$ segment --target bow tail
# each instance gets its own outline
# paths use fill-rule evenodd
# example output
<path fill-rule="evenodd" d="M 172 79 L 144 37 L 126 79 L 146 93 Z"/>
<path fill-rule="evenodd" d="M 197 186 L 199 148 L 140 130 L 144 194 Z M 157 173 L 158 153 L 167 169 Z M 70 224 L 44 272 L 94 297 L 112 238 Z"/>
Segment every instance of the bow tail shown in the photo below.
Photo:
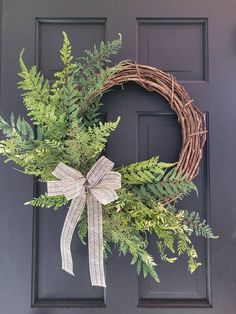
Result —
<path fill-rule="evenodd" d="M 86 200 L 86 196 L 85 192 L 83 193 L 82 193 L 77 197 L 72 200 L 64 223 L 61 235 L 60 244 L 62 263 L 62 269 L 71 274 L 72 275 L 74 275 L 73 270 L 73 263 L 70 246 L 71 246 L 71 242 L 74 231 L 84 209 Z"/>
<path fill-rule="evenodd" d="M 103 247 L 103 242 L 102 219 L 102 206 L 100 202 L 96 200 L 92 194 L 89 194 L 87 198 L 88 223 L 88 238 L 89 260 L 89 266 L 91 282 L 92 286 L 97 286 L 106 287 L 104 270 Z"/>

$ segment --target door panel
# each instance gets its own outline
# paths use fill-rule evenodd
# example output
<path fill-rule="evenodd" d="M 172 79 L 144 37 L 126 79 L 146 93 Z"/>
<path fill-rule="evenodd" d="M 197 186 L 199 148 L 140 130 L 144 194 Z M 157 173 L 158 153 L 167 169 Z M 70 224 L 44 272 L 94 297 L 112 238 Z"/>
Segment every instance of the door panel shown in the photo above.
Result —
<path fill-rule="evenodd" d="M 105 41 L 105 32 L 106 18 L 56 18 L 52 19 L 48 18 L 36 18 L 36 43 L 37 63 L 46 77 L 51 80 L 53 79 L 53 73 L 62 68 L 59 52 L 61 48 L 61 38 L 62 30 L 69 34 L 74 56 L 81 56 L 84 52 L 85 49 L 92 49 L 94 44 L 98 45 L 102 40 Z"/>
<path fill-rule="evenodd" d="M 204 18 L 168 18 L 170 19 L 160 18 L 157 19 L 149 18 L 137 19 L 138 49 L 138 59 L 140 63 L 147 64 L 151 64 L 162 69 L 167 72 L 172 73 L 178 80 L 185 81 L 203 81 L 207 80 L 208 70 L 207 55 L 208 57 L 208 43 L 207 39 L 208 29 L 208 19 Z"/>
<path fill-rule="evenodd" d="M 112 40 L 119 33 L 123 34 L 124 47 L 114 61 L 129 59 L 159 67 L 175 75 L 203 111 L 207 113 L 208 127 L 208 137 L 199 175 L 195 181 L 199 191 L 199 197 L 193 194 L 184 200 L 179 206 L 197 211 L 210 222 L 220 239 L 210 242 L 194 238 L 202 265 L 192 276 L 187 271 L 186 261 L 182 258 L 177 264 L 167 265 L 161 262 L 155 249 L 155 240 L 150 236 L 150 250 L 157 260 L 161 283 L 157 284 L 151 279 L 137 276 L 135 268 L 130 265 L 130 257 L 119 257 L 115 249 L 105 264 L 108 289 L 90 287 L 87 247 L 81 244 L 75 233 L 72 248 L 76 277 L 71 277 L 60 269 L 59 239 L 67 208 L 55 211 L 48 209 L 34 209 L 24 206 L 24 202 L 32 198 L 33 194 L 41 193 L 45 188 L 29 177 L 12 170 L 13 164 L 0 165 L 0 193 L 1 197 L 0 218 L 0 313 L 8 314 L 17 313 L 21 314 L 30 313 L 48 314 L 73 313 L 132 313 L 148 314 L 154 306 L 156 313 L 220 314 L 224 311 L 230 314 L 235 312 L 236 271 L 234 266 L 236 258 L 235 242 L 236 238 L 235 227 L 236 223 L 235 206 L 236 200 L 235 177 L 236 143 L 234 91 L 235 87 L 235 20 L 236 4 L 234 0 L 226 0 L 223 8 L 221 0 L 200 0 L 193 3 L 186 0 L 173 1 L 146 0 L 101 0 L 97 1 L 63 0 L 40 1 L 32 0 L 3 0 L 1 18 L 1 114 L 7 118 L 12 111 L 25 115 L 19 92 L 16 88 L 19 52 L 25 47 L 25 61 L 30 65 L 36 63 L 49 80 L 53 80 L 53 73 L 61 68 L 58 52 L 62 41 L 62 29 L 67 32 L 71 40 L 74 55 L 78 56 L 102 40 Z M 104 109 L 106 120 L 115 120 L 119 114 L 122 122 L 109 140 L 106 153 L 117 166 L 159 155 L 164 161 L 176 161 L 181 147 L 181 130 L 176 116 L 163 98 L 132 83 L 124 85 L 124 91 L 119 86 L 103 97 Z"/>

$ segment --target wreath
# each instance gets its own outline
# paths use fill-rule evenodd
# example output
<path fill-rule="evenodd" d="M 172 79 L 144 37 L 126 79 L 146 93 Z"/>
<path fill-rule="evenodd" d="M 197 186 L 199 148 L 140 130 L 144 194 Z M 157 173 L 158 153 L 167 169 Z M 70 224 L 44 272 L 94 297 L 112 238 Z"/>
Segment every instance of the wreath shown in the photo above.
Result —
<path fill-rule="evenodd" d="M 148 237 L 151 233 L 156 238 L 156 247 L 162 260 L 173 264 L 182 253 L 188 256 L 188 268 L 191 273 L 201 265 L 191 239 L 192 234 L 208 238 L 216 238 L 206 220 L 201 220 L 197 212 L 176 208 L 177 202 L 197 188 L 191 180 L 198 174 L 206 136 L 206 126 L 205 115 L 196 107 L 186 91 L 176 80 L 174 76 L 156 68 L 127 61 L 123 61 L 111 67 L 107 66 L 111 56 L 117 54 L 122 45 L 122 36 L 111 42 L 101 42 L 99 46 L 90 51 L 85 51 L 85 58 L 73 59 L 70 43 L 67 34 L 63 32 L 64 41 L 60 54 L 63 68 L 54 74 L 55 80 L 51 85 L 35 65 L 28 69 L 23 60 L 23 50 L 19 59 L 20 67 L 18 88 L 22 90 L 23 103 L 33 126 L 20 115 L 16 120 L 12 112 L 9 123 L 0 116 L 0 127 L 5 137 L 0 143 L 0 153 L 7 157 L 5 161 L 13 161 L 26 174 L 36 176 L 40 182 L 47 182 L 48 192 L 26 203 L 34 206 L 58 209 L 66 204 L 70 204 L 63 227 L 60 244 L 62 259 L 62 268 L 73 275 L 73 264 L 70 245 L 75 228 L 77 228 L 80 240 L 84 243 L 88 242 L 90 275 L 92 285 L 105 286 L 105 279 L 103 261 L 111 251 L 113 244 L 122 255 L 131 254 L 131 263 L 136 265 L 138 275 L 142 272 L 144 277 L 149 275 L 159 282 L 155 261 L 148 251 Z M 101 120 L 102 95 L 116 85 L 122 85 L 131 81 L 137 83 L 149 91 L 159 93 L 169 104 L 178 117 L 182 130 L 182 147 L 178 162 L 174 163 L 162 162 L 156 155 L 149 159 L 114 169 L 114 163 L 104 156 L 106 143 L 110 135 L 119 126 L 120 116 L 115 122 Z"/>

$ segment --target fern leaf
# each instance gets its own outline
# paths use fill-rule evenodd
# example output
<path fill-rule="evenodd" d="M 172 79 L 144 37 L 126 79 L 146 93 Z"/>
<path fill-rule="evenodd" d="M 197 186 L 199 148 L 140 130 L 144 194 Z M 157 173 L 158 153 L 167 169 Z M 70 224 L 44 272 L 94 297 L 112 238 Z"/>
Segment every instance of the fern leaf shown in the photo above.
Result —
<path fill-rule="evenodd" d="M 211 228 L 207 223 L 205 219 L 202 221 L 201 221 L 199 213 L 193 212 L 189 213 L 186 209 L 186 211 L 184 211 L 185 218 L 187 223 L 196 236 L 201 236 L 205 238 L 218 238 L 218 236 L 215 236 Z"/>
<path fill-rule="evenodd" d="M 58 209 L 58 208 L 63 206 L 67 204 L 68 202 L 64 196 L 49 196 L 46 194 L 44 195 L 40 195 L 39 197 L 27 202 L 25 202 L 25 205 L 31 205 L 37 207 L 45 208 L 49 208 L 53 207 L 54 209 Z"/>
<path fill-rule="evenodd" d="M 72 62 L 73 58 L 72 53 L 72 49 L 67 33 L 63 31 L 62 34 L 64 39 L 62 49 L 60 50 L 61 58 L 62 61 L 65 66 L 69 65 Z"/>
<path fill-rule="evenodd" d="M 132 185 L 136 184 L 135 185 L 153 182 L 158 175 L 162 175 L 161 176 L 165 174 L 165 169 L 172 167 L 175 164 L 159 162 L 158 163 L 159 157 L 154 157 L 150 159 L 149 160 L 143 161 L 136 163 L 123 167 L 119 170 L 122 176 L 124 186 L 125 185 Z"/>

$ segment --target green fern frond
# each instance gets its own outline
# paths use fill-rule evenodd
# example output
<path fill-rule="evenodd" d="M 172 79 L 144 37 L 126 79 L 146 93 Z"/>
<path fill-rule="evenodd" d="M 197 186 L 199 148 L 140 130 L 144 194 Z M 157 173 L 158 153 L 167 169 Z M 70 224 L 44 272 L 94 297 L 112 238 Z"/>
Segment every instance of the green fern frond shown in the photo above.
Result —
<path fill-rule="evenodd" d="M 91 51 L 85 51 L 85 57 L 79 58 L 80 62 L 77 63 L 74 72 L 75 78 L 77 79 L 80 93 L 79 100 L 80 105 L 77 111 L 77 116 L 84 119 L 83 121 L 86 126 L 90 126 L 95 125 L 97 121 L 96 117 L 98 112 L 100 108 L 100 100 L 103 88 L 106 82 L 111 80 L 115 73 L 116 73 L 122 69 L 122 63 L 118 64 L 112 67 L 106 67 L 106 64 L 111 62 L 110 57 L 117 54 L 120 49 L 122 45 L 122 39 L 120 35 L 119 38 L 110 42 L 109 41 L 100 43 L 99 47 L 95 46 Z M 100 96 L 95 97 L 91 97 L 96 94 Z"/>
<path fill-rule="evenodd" d="M 195 212 L 190 212 L 186 210 L 184 212 L 186 222 L 189 226 L 190 227 L 192 232 L 194 232 L 196 236 L 201 236 L 205 238 L 218 238 L 218 236 L 215 236 L 213 232 L 211 227 L 207 224 L 206 220 L 201 220 L 199 213 Z"/>
<path fill-rule="evenodd" d="M 34 140 L 34 133 L 33 129 L 30 125 L 22 116 L 18 116 L 17 120 L 16 121 L 16 125 L 14 122 L 14 116 L 12 113 L 11 118 L 11 123 L 13 128 L 15 127 L 18 133 L 25 138 L 30 140 Z"/>
<path fill-rule="evenodd" d="M 107 41 L 108 42 L 101 41 L 98 48 L 95 44 L 92 50 L 85 50 L 86 57 L 79 58 L 84 61 L 86 69 L 84 67 L 85 73 L 84 73 L 86 76 L 86 70 L 91 71 L 100 70 L 104 67 L 106 63 L 111 63 L 110 56 L 115 55 L 118 53 L 122 46 L 122 38 L 121 34 L 119 34 L 119 38 L 112 41 L 111 42 Z"/>
<path fill-rule="evenodd" d="M 120 117 L 119 116 L 115 122 L 103 122 L 105 123 L 99 122 L 98 126 L 89 127 L 87 132 L 91 139 L 94 138 L 100 143 L 101 147 L 97 148 L 100 153 L 103 149 L 106 143 L 109 136 L 110 136 L 111 132 L 115 131 L 120 121 Z"/>
<path fill-rule="evenodd" d="M 63 31 L 62 33 L 63 35 L 63 45 L 61 50 L 60 51 L 61 59 L 64 65 L 67 66 L 72 63 L 73 58 L 72 53 L 72 49 L 67 33 Z"/>
<path fill-rule="evenodd" d="M 94 101 L 93 103 L 92 103 L 88 106 L 83 118 L 83 122 L 86 128 L 91 127 L 98 124 L 100 120 L 101 116 L 101 114 L 100 110 L 103 104 L 101 102 L 101 97 L 97 97 Z"/>
<path fill-rule="evenodd" d="M 159 158 L 160 157 L 154 157 L 148 160 L 136 163 L 123 167 L 119 170 L 122 176 L 122 183 L 125 185 L 138 185 L 147 183 L 154 182 L 157 176 L 157 175 L 161 175 L 165 176 L 166 170 L 172 167 L 176 164 L 174 163 L 170 163 L 158 162 Z"/>
<path fill-rule="evenodd" d="M 96 126 L 89 127 L 88 129 L 84 128 L 75 128 L 68 134 L 68 138 L 65 142 L 66 147 L 68 148 L 65 157 L 69 164 L 79 170 L 83 173 L 86 173 L 95 162 L 104 149 L 108 138 L 112 132 L 116 129 L 119 123 L 120 119 L 119 116 L 115 122 L 107 122 L 103 123 L 101 122 Z"/>
<path fill-rule="evenodd" d="M 38 197 L 31 200 L 32 201 L 25 202 L 25 205 L 31 205 L 35 207 L 48 208 L 52 208 L 57 209 L 67 204 L 68 202 L 64 196 L 48 196 L 46 193 L 45 195 L 41 195 Z"/>
<path fill-rule="evenodd" d="M 13 160 L 17 160 L 19 155 L 24 153 L 28 150 L 31 150 L 34 146 L 34 131 L 30 125 L 23 117 L 19 116 L 16 121 L 12 112 L 10 119 L 10 123 L 6 122 L 0 115 L 0 129 L 4 135 L 5 135 L 6 139 L 0 141 L 0 154 L 9 157 L 6 161 Z"/>
<path fill-rule="evenodd" d="M 43 74 L 38 71 L 36 66 L 32 66 L 29 71 L 24 63 L 22 53 L 19 61 L 20 63 L 21 71 L 18 76 L 22 79 L 18 83 L 18 88 L 23 90 L 23 100 L 24 104 L 28 111 L 28 115 L 34 123 L 35 125 L 40 126 L 46 137 L 54 138 L 60 138 L 63 136 L 65 124 L 65 114 L 62 107 L 61 109 L 56 102 L 51 101 L 50 86 L 49 82 L 44 78 Z"/>
<path fill-rule="evenodd" d="M 132 265 L 136 264 L 138 274 L 142 273 L 145 278 L 148 274 L 157 282 L 159 282 L 159 278 L 157 273 L 155 269 L 156 265 L 152 256 L 147 252 L 147 248 L 148 242 L 140 235 L 138 230 L 131 223 L 125 213 L 121 211 L 118 213 L 113 210 L 109 211 L 109 206 L 104 212 L 105 217 L 103 221 L 104 235 L 107 242 L 111 242 L 115 245 L 119 252 L 125 256 L 130 253 L 132 257 L 131 264 Z"/>
<path fill-rule="evenodd" d="M 152 166 L 153 160 L 151 160 L 151 166 L 148 165 L 147 168 L 139 169 L 139 164 L 132 166 L 131 164 L 131 169 L 129 168 L 124 171 L 121 169 L 120 171 L 122 175 L 123 182 L 128 182 L 130 186 L 130 190 L 139 196 L 145 201 L 156 200 L 160 202 L 167 198 L 175 200 L 180 200 L 187 195 L 193 190 L 197 192 L 197 189 L 193 182 L 188 181 L 185 176 L 183 176 L 178 172 L 176 168 L 169 170 L 168 168 L 173 166 L 173 164 L 168 164 L 163 166 L 163 168 L 159 167 L 160 163 L 156 162 L 156 164 Z"/>
<path fill-rule="evenodd" d="M 0 116 L 0 129 L 4 135 L 8 138 L 13 136 L 14 132 L 14 129 L 15 125 L 14 127 L 11 123 L 11 125 L 3 119 L 4 118 Z"/>

